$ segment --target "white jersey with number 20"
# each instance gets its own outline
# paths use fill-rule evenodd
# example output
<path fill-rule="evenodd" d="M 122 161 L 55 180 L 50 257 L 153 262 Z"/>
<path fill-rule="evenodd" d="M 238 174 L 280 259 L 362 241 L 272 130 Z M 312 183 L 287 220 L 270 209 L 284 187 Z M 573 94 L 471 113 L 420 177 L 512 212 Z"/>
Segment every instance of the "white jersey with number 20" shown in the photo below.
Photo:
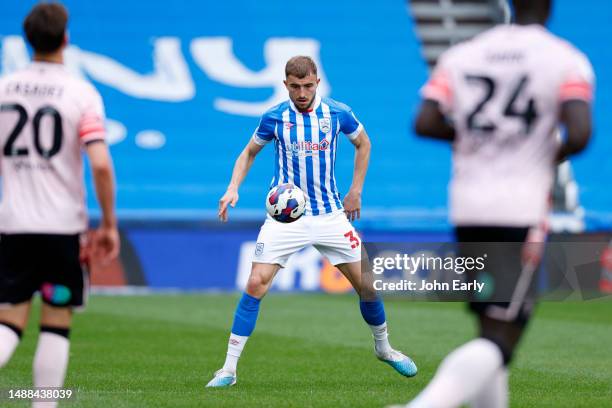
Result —
<path fill-rule="evenodd" d="M 39 233 L 72 234 L 82 232 L 87 229 L 87 220 L 83 179 L 82 147 L 88 143 L 104 139 L 104 111 L 102 101 L 94 87 L 85 81 L 69 74 L 61 64 L 34 62 L 27 68 L 0 79 L 0 174 L 2 178 L 2 194 L 0 204 L 0 233 Z"/>

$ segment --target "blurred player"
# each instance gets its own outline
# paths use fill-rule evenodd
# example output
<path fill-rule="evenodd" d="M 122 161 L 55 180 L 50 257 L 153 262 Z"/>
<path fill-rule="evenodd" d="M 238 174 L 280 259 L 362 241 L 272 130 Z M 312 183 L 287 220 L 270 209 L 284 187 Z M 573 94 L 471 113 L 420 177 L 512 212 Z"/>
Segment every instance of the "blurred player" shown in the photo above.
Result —
<path fill-rule="evenodd" d="M 546 218 L 555 165 L 570 155 L 580 152 L 587 145 L 591 132 L 591 106 L 594 76 L 588 59 L 570 44 L 554 36 L 544 28 L 550 9 L 550 0 L 513 0 L 517 24 L 498 26 L 462 44 L 455 46 L 442 55 L 430 79 L 422 90 L 424 100 L 416 121 L 416 132 L 421 135 L 453 142 L 453 175 L 450 187 L 450 210 L 457 240 L 461 242 L 518 242 L 519 251 L 504 258 L 518 277 L 511 290 L 513 302 L 470 303 L 470 309 L 478 316 L 479 337 L 458 348 L 445 358 L 432 381 L 408 406 L 414 408 L 457 407 L 467 403 L 475 407 L 497 408 L 508 406 L 508 366 L 530 316 L 533 303 L 515 295 L 537 266 L 537 257 L 521 259 L 533 234 Z M 555 135 L 559 123 L 566 128 L 566 139 L 561 143 Z"/>
<path fill-rule="evenodd" d="M 390 347 L 387 337 L 387 328 L 383 304 L 381 300 L 364 292 L 361 287 L 361 242 L 350 221 L 360 218 L 361 194 L 370 155 L 370 141 L 361 123 L 357 120 L 349 107 L 331 99 L 319 97 L 316 92 L 320 80 L 317 76 L 317 67 L 310 57 L 298 56 L 290 59 L 285 66 L 285 82 L 290 99 L 270 109 L 264 114 L 256 131 L 236 161 L 230 183 L 219 204 L 219 218 L 227 221 L 228 205 L 235 206 L 238 200 L 238 188 L 249 170 L 256 156 L 267 143 L 274 142 L 275 154 L 275 169 L 272 186 L 283 183 L 293 183 L 304 191 L 307 203 L 305 215 L 291 224 L 280 223 L 268 216 L 260 231 L 246 290 L 237 307 L 231 332 L 225 364 L 208 384 L 207 387 L 221 387 L 235 384 L 237 363 L 246 342 L 254 329 L 261 299 L 267 293 L 278 270 L 283 267 L 292 254 L 311 244 L 346 276 L 361 297 L 360 308 L 363 317 L 370 327 L 375 339 L 375 353 L 379 359 L 388 363 L 404 376 L 414 376 L 417 370 L 412 360 Z M 339 132 L 344 133 L 356 149 L 353 183 L 342 203 L 336 186 L 334 172 L 336 150 Z"/>
<path fill-rule="evenodd" d="M 94 178 L 97 195 L 102 211 L 101 222 L 92 242 L 94 255 L 109 261 L 118 255 L 119 241 L 114 210 L 114 185 L 112 164 L 104 136 L 104 108 L 98 92 L 88 83 L 69 74 L 63 66 L 63 51 L 67 44 L 66 26 L 68 17 L 66 9 L 57 3 L 35 5 L 23 23 L 25 34 L 34 51 L 33 62 L 28 68 L 0 79 L 0 167 L 2 178 L 2 199 L 0 206 L 0 302 L 4 307 L 0 309 L 0 367 L 8 362 L 26 326 L 33 294 L 40 290 L 43 301 L 40 324 L 40 333 L 33 365 L 34 387 L 61 387 L 64 381 L 69 352 L 69 335 L 73 308 L 84 306 L 87 285 L 87 276 L 80 262 L 80 235 L 86 231 L 88 226 L 84 197 L 82 149 L 86 150 Z"/>

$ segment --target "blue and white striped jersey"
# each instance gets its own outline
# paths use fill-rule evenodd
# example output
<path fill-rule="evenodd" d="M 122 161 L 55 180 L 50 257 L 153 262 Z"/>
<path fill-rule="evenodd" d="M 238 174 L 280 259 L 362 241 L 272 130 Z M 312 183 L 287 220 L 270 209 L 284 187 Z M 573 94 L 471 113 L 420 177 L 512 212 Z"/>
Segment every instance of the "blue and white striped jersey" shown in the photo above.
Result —
<path fill-rule="evenodd" d="M 274 176 L 271 186 L 284 183 L 292 183 L 302 189 L 306 196 L 306 215 L 316 215 L 328 213 L 343 209 L 336 185 L 334 171 L 338 135 L 341 131 L 351 140 L 355 139 L 364 128 L 348 106 L 329 98 L 320 98 L 317 94 L 312 109 L 308 112 L 301 113 L 289 99 L 265 112 L 253 136 L 253 141 L 262 146 L 274 140 L 275 148 L 275 159 Z"/>

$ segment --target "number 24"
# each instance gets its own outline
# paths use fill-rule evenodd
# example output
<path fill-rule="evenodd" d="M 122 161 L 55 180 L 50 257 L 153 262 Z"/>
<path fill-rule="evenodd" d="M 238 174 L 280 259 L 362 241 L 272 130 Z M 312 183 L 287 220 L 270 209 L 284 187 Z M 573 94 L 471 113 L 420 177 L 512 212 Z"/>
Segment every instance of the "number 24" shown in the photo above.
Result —
<path fill-rule="evenodd" d="M 467 128 L 472 131 L 474 130 L 487 133 L 494 132 L 497 128 L 496 124 L 490 121 L 478 121 L 477 116 L 483 111 L 485 106 L 493 98 L 497 85 L 494 79 L 486 76 L 470 75 L 466 75 L 465 78 L 468 83 L 473 84 L 482 84 L 485 89 L 485 93 L 483 97 L 467 117 Z M 519 96 L 525 89 L 529 81 L 529 77 L 523 74 L 512 93 L 504 108 L 503 115 L 507 117 L 513 117 L 522 120 L 524 124 L 524 133 L 529 134 L 538 116 L 534 98 L 529 98 L 525 107 L 522 111 L 516 108 L 516 103 Z"/>

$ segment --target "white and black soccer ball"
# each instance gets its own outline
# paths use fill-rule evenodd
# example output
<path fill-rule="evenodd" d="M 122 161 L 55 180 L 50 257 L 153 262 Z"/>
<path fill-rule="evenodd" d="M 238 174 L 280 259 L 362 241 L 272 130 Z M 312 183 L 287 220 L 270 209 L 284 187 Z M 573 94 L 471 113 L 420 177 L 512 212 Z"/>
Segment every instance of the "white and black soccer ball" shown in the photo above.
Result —
<path fill-rule="evenodd" d="M 305 195 L 301 189 L 290 183 L 276 185 L 269 192 L 266 199 L 266 208 L 269 215 L 277 221 L 284 223 L 290 223 L 296 221 L 304 214 L 306 202 Z"/>

